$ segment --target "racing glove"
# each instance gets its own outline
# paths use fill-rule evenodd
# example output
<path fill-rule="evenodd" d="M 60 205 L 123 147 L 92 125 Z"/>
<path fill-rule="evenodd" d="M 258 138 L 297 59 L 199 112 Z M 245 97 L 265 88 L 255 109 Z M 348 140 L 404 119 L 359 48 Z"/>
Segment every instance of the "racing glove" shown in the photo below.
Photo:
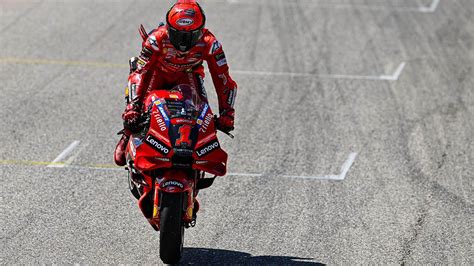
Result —
<path fill-rule="evenodd" d="M 123 112 L 122 116 L 124 128 L 125 129 L 133 132 L 138 130 L 139 124 L 139 118 L 141 115 L 140 105 L 136 102 L 132 102 L 127 105 L 124 112 Z"/>
<path fill-rule="evenodd" d="M 224 110 L 221 114 L 217 119 L 217 129 L 227 133 L 233 130 L 234 130 L 234 117 L 235 111 L 233 110 Z"/>

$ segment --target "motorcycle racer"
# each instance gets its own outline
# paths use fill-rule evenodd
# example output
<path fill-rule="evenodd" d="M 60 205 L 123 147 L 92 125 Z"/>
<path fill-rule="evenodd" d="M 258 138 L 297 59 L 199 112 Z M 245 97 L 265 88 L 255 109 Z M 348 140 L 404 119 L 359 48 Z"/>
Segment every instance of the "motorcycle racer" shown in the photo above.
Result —
<path fill-rule="evenodd" d="M 237 84 L 230 76 L 226 58 L 221 44 L 205 26 L 206 17 L 200 5 L 194 0 L 178 0 L 170 9 L 166 16 L 166 25 L 161 25 L 148 34 L 141 28 L 141 34 L 143 39 L 142 48 L 140 55 L 137 60 L 131 60 L 131 72 L 128 79 L 128 86 L 126 92 L 127 105 L 122 115 L 124 126 L 123 134 L 115 149 L 114 158 L 116 164 L 123 167 L 126 163 L 125 150 L 130 134 L 137 129 L 138 121 L 142 111 L 143 100 L 150 90 L 171 88 L 176 85 L 187 84 L 197 91 L 203 101 L 207 101 L 207 96 L 204 85 L 204 72 L 203 61 L 206 61 L 209 69 L 218 98 L 219 116 L 217 120 L 217 127 L 224 132 L 228 132 L 234 130 L 234 119 L 235 113 L 234 106 L 237 89 Z"/>

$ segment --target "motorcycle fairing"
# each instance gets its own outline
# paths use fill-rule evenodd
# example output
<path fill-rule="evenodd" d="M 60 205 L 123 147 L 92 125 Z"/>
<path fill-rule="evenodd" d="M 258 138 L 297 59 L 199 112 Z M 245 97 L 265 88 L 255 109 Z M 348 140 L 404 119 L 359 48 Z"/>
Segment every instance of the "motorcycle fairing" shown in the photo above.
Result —
<path fill-rule="evenodd" d="M 135 147 L 129 151 L 137 150 L 133 156 L 136 168 L 141 171 L 148 171 L 158 169 L 173 167 L 173 160 L 185 156 L 189 156 L 192 161 L 191 168 L 219 176 L 225 175 L 226 171 L 227 153 L 221 149 L 220 143 L 217 139 L 215 124 L 210 106 L 206 103 L 202 104 L 199 115 L 195 120 L 187 118 L 170 118 L 166 105 L 168 101 L 176 101 L 183 100 L 184 96 L 175 92 L 163 90 L 159 90 L 151 93 L 145 102 L 151 106 L 151 117 L 148 131 L 144 137 L 141 145 Z"/>

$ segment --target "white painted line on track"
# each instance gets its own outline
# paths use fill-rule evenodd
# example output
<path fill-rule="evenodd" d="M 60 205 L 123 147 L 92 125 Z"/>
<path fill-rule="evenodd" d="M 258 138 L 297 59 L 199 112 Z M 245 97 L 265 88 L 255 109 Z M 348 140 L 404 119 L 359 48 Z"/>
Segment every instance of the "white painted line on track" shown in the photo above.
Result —
<path fill-rule="evenodd" d="M 46 167 L 53 167 L 62 168 L 66 166 L 66 164 L 64 164 L 58 163 L 64 160 L 80 143 L 80 141 L 76 141 L 78 140 L 74 141 L 64 150 Z"/>
<path fill-rule="evenodd" d="M 339 177 L 339 175 L 330 175 L 312 176 L 305 176 L 287 175 L 282 176 L 285 178 L 306 179 L 323 180 L 341 180 Z"/>
<path fill-rule="evenodd" d="M 339 175 L 331 175 L 311 176 L 302 176 L 286 175 L 282 177 L 291 178 L 306 179 L 327 180 L 335 180 L 340 181 L 344 180 L 350 168 L 353 164 L 357 156 L 357 153 L 353 152 L 354 153 L 350 153 L 347 159 L 342 166 L 340 171 L 341 171 Z"/>
<path fill-rule="evenodd" d="M 350 168 L 353 164 L 357 156 L 357 153 L 354 152 L 350 154 L 348 158 L 342 166 L 341 168 L 341 172 L 339 176 L 340 180 L 344 180 Z"/>
<path fill-rule="evenodd" d="M 392 75 L 382 75 L 378 77 L 382 80 L 393 81 L 397 81 L 399 78 L 406 65 L 406 62 L 405 62 L 400 63 L 400 64 Z"/>
<path fill-rule="evenodd" d="M 306 73 L 284 72 L 257 71 L 234 70 L 230 72 L 233 74 L 247 75 L 264 76 L 274 76 L 297 77 L 307 77 L 327 79 L 346 79 L 369 80 L 392 81 L 397 81 L 399 78 L 406 65 L 406 62 L 401 62 L 395 71 L 392 75 L 356 75 L 334 74 L 316 74 Z"/>
<path fill-rule="evenodd" d="M 64 164 L 65 164 L 65 166 L 71 165 L 72 163 L 79 155 L 88 145 L 87 144 L 85 145 L 81 145 L 81 147 L 71 156 L 70 157 Z"/>
<path fill-rule="evenodd" d="M 250 173 L 228 173 L 225 175 L 230 176 L 236 176 L 253 177 L 262 177 L 263 175 L 264 174 Z"/>
<path fill-rule="evenodd" d="M 60 162 L 79 145 L 80 141 L 76 141 L 70 144 L 52 163 L 29 161 L 7 160 L 0 160 L 0 165 L 23 165 L 36 166 L 47 165 L 47 167 L 52 167 L 64 169 L 67 165 L 67 169 L 74 169 L 95 170 L 117 172 L 124 172 L 124 168 L 112 166 L 113 165 L 71 165 L 70 163 L 75 159 L 82 148 L 73 156 L 66 162 Z M 285 178 L 303 179 L 320 180 L 329 180 L 340 181 L 344 180 L 349 170 L 353 164 L 357 156 L 357 153 L 353 152 L 349 154 L 347 159 L 341 167 L 339 175 L 326 175 L 314 176 L 292 175 L 264 174 L 266 173 L 227 173 L 226 176 L 256 177 L 271 176 L 279 176 Z"/>
<path fill-rule="evenodd" d="M 419 12 L 426 13 L 434 13 L 436 10 L 440 2 L 440 0 L 433 0 L 433 1 L 429 7 L 421 6 L 418 8 Z"/>
<path fill-rule="evenodd" d="M 392 75 L 361 75 L 339 74 L 321 74 L 307 73 L 260 71 L 232 70 L 232 74 L 242 75 L 265 76 L 299 77 L 304 77 L 326 79 L 339 79 L 362 80 L 387 81 L 396 81 L 405 66 L 405 62 L 402 62 L 396 72 Z M 3 58 L 0 58 L 0 64 L 4 63 L 8 63 L 28 65 L 58 65 L 75 66 L 92 67 L 115 68 L 124 68 L 127 66 L 123 64 L 116 64 L 104 62 L 73 61 L 48 60 L 40 59 Z M 208 74 L 210 73 L 206 70 Z"/>

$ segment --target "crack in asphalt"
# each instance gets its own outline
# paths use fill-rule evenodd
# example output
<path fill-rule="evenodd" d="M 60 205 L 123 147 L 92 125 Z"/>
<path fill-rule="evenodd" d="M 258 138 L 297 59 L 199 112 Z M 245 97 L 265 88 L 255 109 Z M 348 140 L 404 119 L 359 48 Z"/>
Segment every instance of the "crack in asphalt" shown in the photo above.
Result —
<path fill-rule="evenodd" d="M 411 237 L 404 241 L 403 245 L 402 246 L 402 257 L 399 261 L 400 265 L 405 265 L 407 264 L 407 260 L 411 257 L 414 247 L 414 245 L 418 239 L 424 226 L 425 225 L 427 216 L 428 208 L 423 208 L 419 213 L 416 223 L 412 226 L 412 230 L 413 232 L 411 236 Z"/>
<path fill-rule="evenodd" d="M 43 0 L 42 0 L 33 5 L 27 9 L 13 20 L 11 22 L 5 26 L 0 30 L 0 34 L 2 34 L 13 26 L 18 24 L 18 21 L 26 16 L 38 7 L 45 1 Z"/>
<path fill-rule="evenodd" d="M 21 232 L 25 231 L 34 221 L 34 217 L 31 212 L 26 215 L 26 222 L 24 226 L 17 227 L 17 230 L 12 232 L 12 233 L 5 235 L 7 236 L 0 237 L 0 239 L 11 240 L 18 236 Z"/>

